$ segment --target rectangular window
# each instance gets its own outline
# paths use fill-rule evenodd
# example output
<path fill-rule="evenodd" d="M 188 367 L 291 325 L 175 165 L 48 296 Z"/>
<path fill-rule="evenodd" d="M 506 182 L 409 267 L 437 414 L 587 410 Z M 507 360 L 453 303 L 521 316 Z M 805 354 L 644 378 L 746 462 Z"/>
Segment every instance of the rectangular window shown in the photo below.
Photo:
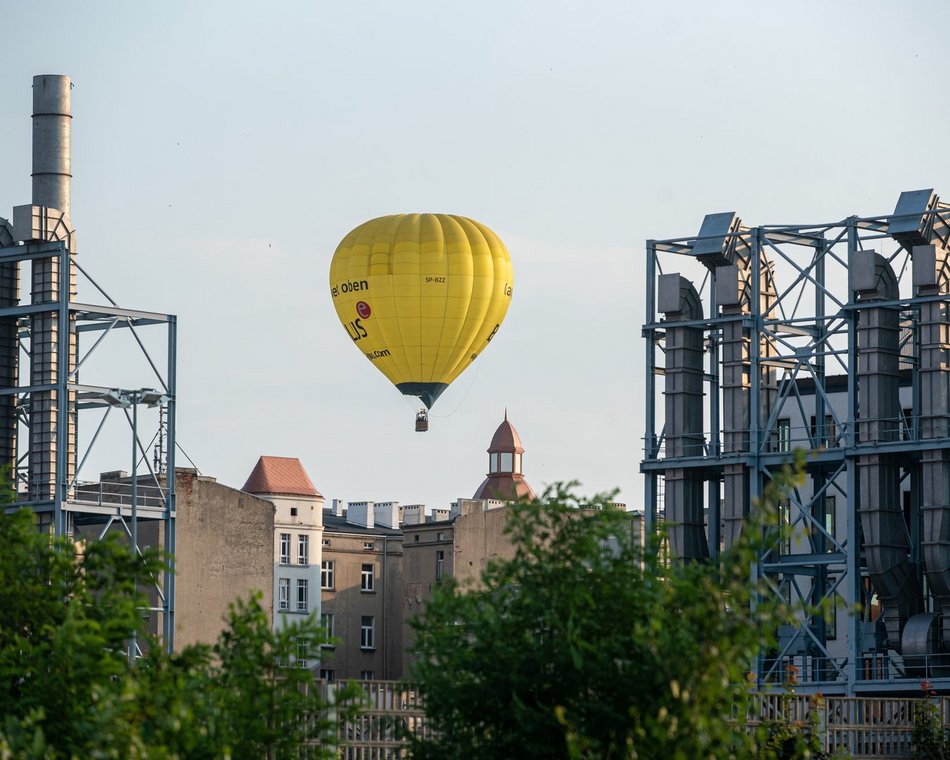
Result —
<path fill-rule="evenodd" d="M 810 417 L 811 430 L 815 448 L 825 448 L 835 446 L 836 432 L 833 415 L 825 415 L 824 424 L 819 426 L 815 415 Z"/>
<path fill-rule="evenodd" d="M 290 608 L 290 578 L 279 578 L 278 589 L 278 611 L 288 611 Z"/>
<path fill-rule="evenodd" d="M 300 534 L 298 537 L 298 559 L 297 561 L 299 565 L 309 565 L 309 537 L 305 534 Z"/>
<path fill-rule="evenodd" d="M 331 546 L 331 540 L 328 538 L 323 538 L 322 541 L 322 545 L 323 547 L 327 547 Z"/>
<path fill-rule="evenodd" d="M 361 564 L 361 591 L 366 592 L 374 591 L 374 564 Z"/>
<path fill-rule="evenodd" d="M 374 616 L 361 616 L 361 649 L 375 649 L 374 626 Z"/>
<path fill-rule="evenodd" d="M 290 564 L 290 551 L 291 533 L 280 533 L 279 552 L 279 564 Z"/>
<path fill-rule="evenodd" d="M 441 582 L 443 578 L 444 570 L 444 564 L 445 560 L 444 555 L 445 554 L 443 550 L 436 551 L 436 582 Z"/>
<path fill-rule="evenodd" d="M 366 550 L 373 550 L 374 548 L 374 542 L 364 542 L 363 545 L 363 549 Z"/>
<path fill-rule="evenodd" d="M 791 502 L 788 500 L 784 500 L 778 504 L 779 512 L 779 529 L 782 533 L 780 540 L 779 549 L 780 554 L 787 555 L 791 554 Z"/>
<path fill-rule="evenodd" d="M 297 649 L 295 665 L 300 668 L 305 668 L 309 667 L 309 646 L 306 640 L 298 640 L 297 645 Z"/>
<path fill-rule="evenodd" d="M 826 531 L 831 538 L 835 538 L 836 518 L 835 512 L 836 506 L 836 496 L 826 496 L 825 501 L 825 505 L 824 526 Z M 835 552 L 835 547 L 830 539 L 826 539 L 826 552 Z"/>
<path fill-rule="evenodd" d="M 334 629 L 335 617 L 334 613 L 321 613 L 321 624 L 328 638 L 332 638 L 334 635 Z"/>
<path fill-rule="evenodd" d="M 775 449 L 779 452 L 786 453 L 791 451 L 791 431 L 789 418 L 777 419 L 776 428 L 777 445 Z"/>
<path fill-rule="evenodd" d="M 334 590 L 334 561 L 330 560 L 323 560 L 321 563 L 321 588 L 325 590 Z"/>
<path fill-rule="evenodd" d="M 832 597 L 832 603 L 828 618 L 826 621 L 826 640 L 837 640 L 837 615 L 838 611 L 842 606 L 842 599 L 839 593 L 835 591 Z"/>
<path fill-rule="evenodd" d="M 361 671 L 360 679 L 365 681 L 368 680 L 374 680 L 375 676 L 374 671 L 370 670 Z"/>
<path fill-rule="evenodd" d="M 295 517 L 298 515 L 298 511 L 296 507 L 291 507 L 290 509 L 290 513 L 291 517 Z"/>
<path fill-rule="evenodd" d="M 334 670 L 330 669 L 321 669 L 319 672 L 320 679 L 330 683 L 334 682 L 335 678 Z"/>
<path fill-rule="evenodd" d="M 297 579 L 297 598 L 296 611 L 304 613 L 308 612 L 309 607 L 308 600 L 308 583 L 307 579 Z"/>

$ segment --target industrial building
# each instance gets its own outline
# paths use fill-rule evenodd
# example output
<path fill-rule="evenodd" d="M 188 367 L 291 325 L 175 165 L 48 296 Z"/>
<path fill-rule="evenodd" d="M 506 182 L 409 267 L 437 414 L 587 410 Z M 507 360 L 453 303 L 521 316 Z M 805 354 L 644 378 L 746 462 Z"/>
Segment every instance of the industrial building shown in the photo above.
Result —
<path fill-rule="evenodd" d="M 0 463 L 13 473 L 17 507 L 33 510 L 38 523 L 60 536 L 92 541 L 110 532 L 125 535 L 133 548 L 158 547 L 173 560 L 148 592 L 152 605 L 143 614 L 168 651 L 196 642 L 213 642 L 224 627 L 229 602 L 259 591 L 265 610 L 273 609 L 274 503 L 223 485 L 194 469 L 176 469 L 177 323 L 174 315 L 125 307 L 82 266 L 71 216 L 71 157 L 72 81 L 64 75 L 40 75 L 33 78 L 33 138 L 32 199 L 12 208 L 12 222 L 0 217 Z M 101 475 L 87 473 L 91 454 L 107 443 L 130 452 L 127 466 Z M 132 642 L 137 655 L 143 642 Z"/>
<path fill-rule="evenodd" d="M 71 215 L 71 127 L 72 83 L 66 75 L 41 75 L 33 78 L 33 141 L 32 196 L 30 203 L 13 206 L 12 223 L 0 218 L 0 463 L 14 474 L 18 506 L 29 508 L 59 536 L 96 536 L 115 530 L 126 532 L 133 547 L 140 547 L 139 524 L 160 537 L 166 554 L 175 556 L 176 478 L 165 475 L 175 472 L 176 321 L 174 315 L 121 307 L 81 265 Z M 97 441 L 106 439 L 116 429 L 131 442 L 131 468 L 125 487 L 94 488 L 83 477 L 83 467 Z M 169 649 L 174 646 L 175 580 L 171 567 L 153 588 L 155 605 L 149 614 Z M 121 371 L 124 382 L 115 381 L 119 368 L 102 357 L 123 338 L 132 348 Z M 82 447 L 76 432 L 81 424 L 87 432 Z M 159 442 L 154 453 L 146 450 L 149 439 Z M 77 300 L 81 285 L 84 301 Z"/>
<path fill-rule="evenodd" d="M 917 693 L 923 677 L 944 693 L 950 692 L 950 349 L 950 207 L 931 189 L 900 193 L 893 213 L 814 225 L 746 225 L 736 213 L 708 214 L 695 237 L 648 241 L 646 261 L 646 414 L 643 462 L 647 530 L 665 521 L 671 552 L 678 561 L 709 561 L 736 541 L 769 480 L 798 447 L 807 451 L 806 484 L 791 491 L 781 506 L 792 535 L 762 553 L 752 574 L 767 579 L 771 592 L 795 604 L 837 604 L 833 615 L 801 615 L 799 625 L 780 632 L 777 651 L 762 653 L 756 677 L 763 688 L 782 684 L 791 665 L 803 687 L 828 694 Z"/>

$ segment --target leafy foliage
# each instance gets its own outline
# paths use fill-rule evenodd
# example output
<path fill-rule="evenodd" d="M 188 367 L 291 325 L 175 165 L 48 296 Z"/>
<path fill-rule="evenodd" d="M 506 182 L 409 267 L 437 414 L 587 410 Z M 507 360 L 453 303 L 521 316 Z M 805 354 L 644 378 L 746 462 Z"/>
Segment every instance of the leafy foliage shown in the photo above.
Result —
<path fill-rule="evenodd" d="M 192 646 L 170 656 L 145 632 L 141 610 L 147 605 L 142 590 L 161 569 L 161 557 L 149 551 L 136 558 L 126 545 L 113 538 L 87 543 L 80 554 L 71 540 L 57 540 L 37 530 L 32 513 L 24 511 L 0 518 L 0 654 L 0 758 L 140 757 L 159 758 L 237 758 L 334 757 L 335 723 L 327 720 L 329 702 L 322 696 L 310 669 L 278 666 L 279 662 L 292 664 L 302 650 L 316 654 L 326 638 L 314 617 L 279 632 L 273 632 L 257 595 L 231 606 L 226 630 L 213 646 Z M 131 666 L 126 653 L 133 631 L 147 652 Z M 345 690 L 334 708 L 343 717 L 355 708 L 355 693 Z"/>
<path fill-rule="evenodd" d="M 936 695 L 936 691 L 931 689 L 929 681 L 924 680 L 920 685 L 925 698 L 916 704 L 914 710 L 914 729 L 912 737 L 913 757 L 917 760 L 943 760 L 950 757 L 950 739 L 944 729 L 938 705 L 931 698 Z"/>
<path fill-rule="evenodd" d="M 586 502 L 574 494 L 573 485 L 551 487 L 539 501 L 512 506 L 508 531 L 516 547 L 514 559 L 489 566 L 477 590 L 448 585 L 438 589 L 416 626 L 416 678 L 435 737 L 411 742 L 414 758 L 631 758 L 784 757 L 768 743 L 767 728 L 751 733 L 740 726 L 751 704 L 747 675 L 761 649 L 774 645 L 775 628 L 792 617 L 792 611 L 763 584 L 750 582 L 750 570 L 759 554 L 777 540 L 779 498 L 801 475 L 790 469 L 775 479 L 738 542 L 713 563 L 665 563 L 657 542 L 642 548 L 630 516 L 611 507 L 609 494 Z"/>

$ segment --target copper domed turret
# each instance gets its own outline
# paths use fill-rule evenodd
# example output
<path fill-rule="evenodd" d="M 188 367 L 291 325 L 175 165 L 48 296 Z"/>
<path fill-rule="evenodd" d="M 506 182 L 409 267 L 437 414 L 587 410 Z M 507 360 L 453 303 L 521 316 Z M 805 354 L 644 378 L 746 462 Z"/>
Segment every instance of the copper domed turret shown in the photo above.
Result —
<path fill-rule="evenodd" d="M 534 491 L 525 480 L 522 471 L 522 456 L 524 452 L 519 435 L 508 419 L 506 410 L 504 419 L 495 432 L 489 447 L 489 473 L 475 493 L 473 499 L 491 499 L 509 501 L 515 501 L 524 498 L 531 499 L 535 497 Z"/>

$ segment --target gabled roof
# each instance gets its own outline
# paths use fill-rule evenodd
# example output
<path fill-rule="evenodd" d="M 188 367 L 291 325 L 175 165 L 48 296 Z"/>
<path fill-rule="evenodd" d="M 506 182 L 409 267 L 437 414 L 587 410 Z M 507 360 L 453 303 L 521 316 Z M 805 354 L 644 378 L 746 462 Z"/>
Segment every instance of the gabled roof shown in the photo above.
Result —
<path fill-rule="evenodd" d="M 285 495 L 323 498 L 315 487 L 298 459 L 289 457 L 261 456 L 241 490 L 255 495 Z"/>

